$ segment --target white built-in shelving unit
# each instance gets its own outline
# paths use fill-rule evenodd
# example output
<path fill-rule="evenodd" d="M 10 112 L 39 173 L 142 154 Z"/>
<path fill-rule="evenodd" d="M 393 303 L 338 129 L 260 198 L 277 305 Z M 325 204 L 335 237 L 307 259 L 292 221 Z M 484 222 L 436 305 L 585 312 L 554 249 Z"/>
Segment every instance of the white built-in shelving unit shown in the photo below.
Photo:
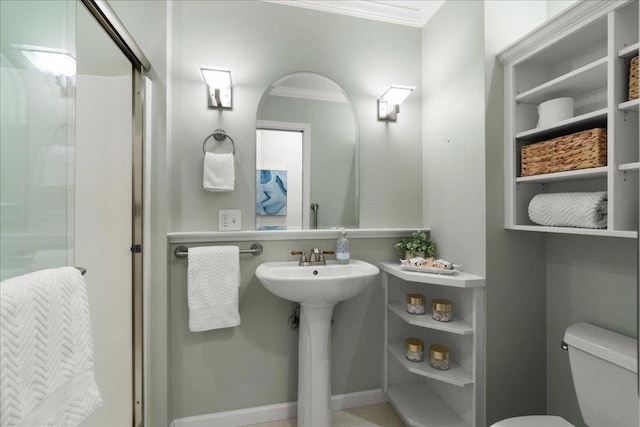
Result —
<path fill-rule="evenodd" d="M 386 304 L 385 317 L 384 390 L 393 406 L 406 424 L 415 427 L 483 427 L 485 423 L 484 396 L 484 310 L 484 278 L 463 272 L 452 275 L 443 275 L 406 271 L 397 263 L 380 263 Z M 429 363 L 429 345 L 435 343 L 444 344 L 451 349 L 450 370 L 443 371 L 432 368 Z M 450 322 L 439 322 L 432 319 L 430 307 L 433 298 L 444 298 L 452 301 L 454 321 Z M 425 362 L 413 362 L 406 359 L 405 338 L 419 337 L 425 342 Z M 418 293 L 425 296 L 427 311 L 424 315 L 409 314 L 406 310 L 406 297 L 407 293 Z"/>
<path fill-rule="evenodd" d="M 639 100 L 628 100 L 629 62 L 639 52 L 638 1 L 579 2 L 501 52 L 498 56 L 504 66 L 505 82 L 505 229 L 635 238 L 638 230 L 639 164 L 640 149 L 638 112 Z M 520 149 L 526 145 L 597 127 L 607 128 L 607 165 L 602 167 L 524 177 L 520 176 Z M 586 229 L 563 227 L 548 227 L 535 224 L 528 218 L 528 204 L 536 194 L 568 191 L 608 191 L 608 224 L 606 229 Z M 538 119 L 537 107 L 540 103 L 558 97 L 574 97 L 574 117 L 543 127 L 536 127 Z"/>

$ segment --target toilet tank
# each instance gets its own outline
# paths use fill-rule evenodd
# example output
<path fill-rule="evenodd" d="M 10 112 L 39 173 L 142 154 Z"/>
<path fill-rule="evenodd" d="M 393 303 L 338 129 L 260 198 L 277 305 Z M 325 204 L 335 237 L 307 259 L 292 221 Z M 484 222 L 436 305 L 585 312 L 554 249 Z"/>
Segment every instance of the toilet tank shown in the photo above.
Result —
<path fill-rule="evenodd" d="M 638 427 L 639 423 L 637 372 L 638 374 L 637 340 L 587 323 L 579 323 L 568 327 L 563 338 L 568 347 L 572 375 L 579 405 L 584 422 L 590 427 Z"/>

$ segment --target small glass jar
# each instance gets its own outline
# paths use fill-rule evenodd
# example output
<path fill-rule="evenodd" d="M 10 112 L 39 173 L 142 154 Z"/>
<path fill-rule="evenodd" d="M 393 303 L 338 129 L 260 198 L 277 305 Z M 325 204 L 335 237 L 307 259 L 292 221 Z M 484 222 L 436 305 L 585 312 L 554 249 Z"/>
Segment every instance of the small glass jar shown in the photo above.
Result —
<path fill-rule="evenodd" d="M 448 300 L 442 299 L 432 299 L 432 318 L 437 321 L 444 322 L 452 322 L 452 302 Z"/>
<path fill-rule="evenodd" d="M 407 338 L 405 344 L 406 342 L 406 358 L 411 361 L 416 362 L 422 362 L 424 359 L 424 343 L 421 339 L 417 338 Z"/>
<path fill-rule="evenodd" d="M 411 314 L 416 314 L 420 315 L 425 314 L 425 299 L 424 295 L 418 294 L 407 294 L 406 300 L 407 306 L 407 312 Z"/>
<path fill-rule="evenodd" d="M 430 347 L 430 365 L 434 368 L 440 370 L 449 370 L 450 351 L 448 347 L 444 345 L 438 344 L 431 344 Z"/>

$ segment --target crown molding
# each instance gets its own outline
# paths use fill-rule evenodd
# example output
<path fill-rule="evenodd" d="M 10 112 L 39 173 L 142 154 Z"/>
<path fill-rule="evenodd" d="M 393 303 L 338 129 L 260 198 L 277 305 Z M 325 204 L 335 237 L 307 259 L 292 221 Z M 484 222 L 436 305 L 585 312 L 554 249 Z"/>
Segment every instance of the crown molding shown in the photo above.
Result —
<path fill-rule="evenodd" d="M 320 0 L 262 0 L 266 2 L 310 9 L 391 23 L 419 28 L 423 27 L 430 18 L 436 13 L 446 0 L 400 1 L 354 0 L 347 1 L 337 0 L 332 1 Z"/>
<path fill-rule="evenodd" d="M 604 16 L 609 12 L 616 9 L 622 5 L 635 0 L 611 0 L 609 1 L 583 1 L 577 2 L 564 11 L 543 24 L 534 29 L 518 40 L 498 53 L 497 56 L 502 64 L 516 63 L 538 52 L 553 43 L 559 38 L 574 31 L 587 23 L 592 22 Z"/>

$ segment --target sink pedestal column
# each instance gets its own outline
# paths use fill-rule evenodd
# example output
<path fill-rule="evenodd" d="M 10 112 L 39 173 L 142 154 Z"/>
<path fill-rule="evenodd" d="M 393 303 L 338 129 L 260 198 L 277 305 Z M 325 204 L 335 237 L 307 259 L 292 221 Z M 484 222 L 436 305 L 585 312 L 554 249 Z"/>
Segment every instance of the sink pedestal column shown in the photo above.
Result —
<path fill-rule="evenodd" d="M 320 306 L 301 304 L 299 333 L 298 374 L 298 427 L 330 427 L 331 421 L 330 348 L 331 318 L 334 305 Z"/>

